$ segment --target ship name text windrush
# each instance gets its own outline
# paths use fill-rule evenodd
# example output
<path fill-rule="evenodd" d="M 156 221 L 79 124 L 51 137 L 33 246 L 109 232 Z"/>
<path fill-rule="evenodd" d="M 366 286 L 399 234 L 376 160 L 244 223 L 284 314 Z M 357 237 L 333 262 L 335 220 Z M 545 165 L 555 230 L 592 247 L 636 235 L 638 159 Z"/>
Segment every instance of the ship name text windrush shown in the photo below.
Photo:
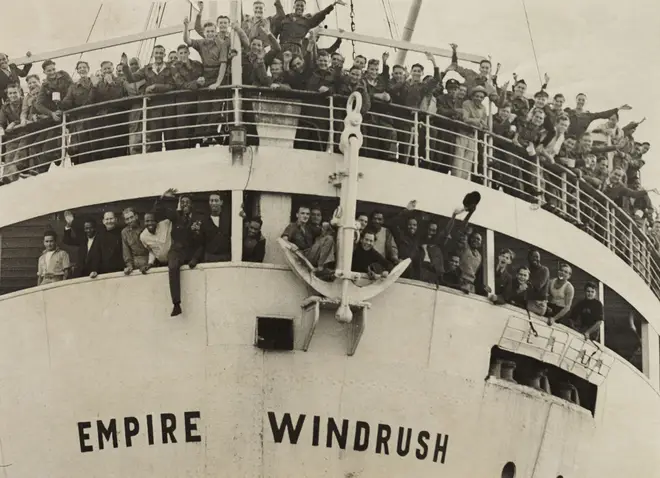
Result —
<path fill-rule="evenodd" d="M 346 419 L 338 420 L 331 418 L 323 419 L 315 414 L 311 421 L 311 445 L 316 447 L 321 446 L 332 448 L 336 446 L 343 450 L 349 449 L 362 452 L 370 450 L 377 454 L 405 456 L 413 456 L 420 461 L 430 459 L 434 462 L 445 463 L 448 446 L 449 437 L 445 434 L 436 433 L 434 438 L 430 431 L 422 430 L 415 432 L 411 428 L 401 427 L 394 427 L 386 423 L 371 424 L 359 420 L 352 422 Z M 294 424 L 291 414 L 285 412 L 279 419 L 275 412 L 269 411 L 268 419 L 274 443 L 287 443 L 297 445 L 304 429 L 309 420 L 306 414 L 299 414 Z"/>

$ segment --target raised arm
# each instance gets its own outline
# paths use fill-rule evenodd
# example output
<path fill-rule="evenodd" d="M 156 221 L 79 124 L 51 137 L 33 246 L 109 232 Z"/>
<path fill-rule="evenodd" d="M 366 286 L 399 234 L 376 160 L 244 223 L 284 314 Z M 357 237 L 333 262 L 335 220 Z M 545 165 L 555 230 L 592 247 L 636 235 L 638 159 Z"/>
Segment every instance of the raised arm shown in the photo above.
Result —
<path fill-rule="evenodd" d="M 194 29 L 203 39 L 204 37 L 204 32 L 202 24 L 202 17 L 203 7 L 204 5 L 202 1 L 198 1 L 198 6 L 199 10 L 195 19 Z"/>

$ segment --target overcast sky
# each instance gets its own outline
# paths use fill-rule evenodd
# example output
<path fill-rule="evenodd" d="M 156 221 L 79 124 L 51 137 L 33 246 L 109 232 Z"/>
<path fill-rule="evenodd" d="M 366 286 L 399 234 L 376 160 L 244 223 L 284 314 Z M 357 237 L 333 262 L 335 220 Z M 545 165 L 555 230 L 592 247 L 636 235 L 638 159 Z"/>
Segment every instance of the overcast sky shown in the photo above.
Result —
<path fill-rule="evenodd" d="M 660 79 L 657 52 L 660 45 L 660 0 L 526 0 L 541 73 L 548 72 L 551 77 L 550 93 L 562 92 L 568 97 L 568 106 L 573 106 L 575 94 L 583 91 L 589 95 L 588 110 L 599 111 L 629 103 L 634 109 L 621 115 L 622 124 L 647 116 L 647 121 L 639 127 L 635 138 L 653 143 L 643 173 L 644 184 L 660 188 L 660 166 L 654 158 L 660 158 L 660 142 L 655 143 L 652 133 L 660 128 L 659 95 L 653 89 Z M 528 82 L 530 94 L 539 89 L 539 81 L 521 0 L 463 0 L 456 2 L 425 0 L 413 39 L 415 43 L 446 47 L 451 42 L 457 43 L 461 51 L 493 57 L 493 63 L 501 62 L 500 83 L 510 78 L 514 71 Z M 13 57 L 21 56 L 28 50 L 39 53 L 84 43 L 101 3 L 92 1 L 68 0 L 22 0 L 17 2 L 3 1 L 3 26 L 0 30 L 0 49 Z M 91 37 L 93 41 L 139 32 L 144 28 L 150 1 L 117 0 L 104 3 Z M 357 33 L 390 37 L 381 0 L 355 0 Z M 188 12 L 189 4 L 180 0 L 167 3 L 163 26 L 177 25 Z M 411 0 L 390 0 L 399 31 L 403 30 Z M 124 50 L 130 55 L 136 54 L 137 46 L 125 46 L 109 52 L 84 55 L 90 62 L 116 58 Z M 349 8 L 338 7 L 338 12 L 328 17 L 327 26 L 349 29 Z M 58 61 L 58 66 L 71 72 L 77 57 Z M 358 52 L 380 56 L 379 48 L 358 46 Z M 169 48 L 180 44 L 180 37 L 160 40 Z M 220 11 L 228 10 L 229 0 L 218 1 Z M 421 55 L 410 55 L 407 63 L 424 59 Z M 251 11 L 252 0 L 244 0 L 245 12 Z M 308 10 L 316 10 L 316 0 L 308 0 Z M 350 43 L 343 47 L 344 54 L 351 55 Z M 282 0 L 287 10 L 292 0 Z M 329 0 L 318 0 L 323 8 Z M 443 68 L 445 60 L 439 58 L 438 63 Z M 324 39 L 324 45 L 332 42 Z"/>

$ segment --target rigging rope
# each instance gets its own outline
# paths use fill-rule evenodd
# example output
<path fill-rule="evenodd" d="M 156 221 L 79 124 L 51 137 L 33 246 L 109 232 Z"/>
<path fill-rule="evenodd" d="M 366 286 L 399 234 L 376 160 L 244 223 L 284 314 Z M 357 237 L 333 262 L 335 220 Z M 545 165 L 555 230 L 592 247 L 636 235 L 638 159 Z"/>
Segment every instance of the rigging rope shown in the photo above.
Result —
<path fill-rule="evenodd" d="M 525 0 L 521 0 L 526 20 L 527 26 L 534 57 L 538 76 L 540 84 L 543 85 L 542 77 L 540 71 L 539 64 L 533 37 L 532 30 L 525 2 Z"/>
<path fill-rule="evenodd" d="M 148 13 L 147 19 L 144 26 L 143 31 L 148 31 L 150 27 L 153 15 L 153 11 L 155 6 L 155 2 L 152 2 Z M 141 59 L 142 54 L 144 46 L 145 40 L 144 40 L 140 42 L 139 41 L 138 49 L 136 55 L 137 59 Z"/>
<path fill-rule="evenodd" d="M 95 18 L 90 29 L 85 42 L 87 44 L 89 41 L 91 37 L 92 33 L 99 18 L 103 6 L 102 2 L 98 10 Z M 79 56 L 79 61 L 82 59 L 84 52 L 81 52 Z M 75 65 L 74 67 L 74 73 L 75 71 Z"/>
<path fill-rule="evenodd" d="M 395 39 L 394 34 L 393 28 L 392 24 L 390 20 L 390 16 L 386 5 L 385 0 L 381 0 L 382 5 L 384 10 L 386 20 L 390 34 L 391 39 Z"/>

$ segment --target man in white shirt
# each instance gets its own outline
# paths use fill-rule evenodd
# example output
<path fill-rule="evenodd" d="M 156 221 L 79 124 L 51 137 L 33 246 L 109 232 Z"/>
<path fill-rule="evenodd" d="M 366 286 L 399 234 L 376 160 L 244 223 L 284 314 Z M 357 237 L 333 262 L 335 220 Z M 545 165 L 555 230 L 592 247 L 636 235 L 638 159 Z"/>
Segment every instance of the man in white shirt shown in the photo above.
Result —
<path fill-rule="evenodd" d="M 148 263 L 139 270 L 144 274 L 155 265 L 166 265 L 168 262 L 168 254 L 171 247 L 171 238 L 172 222 L 168 219 L 157 222 L 155 213 L 151 212 L 147 212 L 144 218 L 145 228 L 140 235 L 140 239 L 145 248 L 149 251 Z"/>

